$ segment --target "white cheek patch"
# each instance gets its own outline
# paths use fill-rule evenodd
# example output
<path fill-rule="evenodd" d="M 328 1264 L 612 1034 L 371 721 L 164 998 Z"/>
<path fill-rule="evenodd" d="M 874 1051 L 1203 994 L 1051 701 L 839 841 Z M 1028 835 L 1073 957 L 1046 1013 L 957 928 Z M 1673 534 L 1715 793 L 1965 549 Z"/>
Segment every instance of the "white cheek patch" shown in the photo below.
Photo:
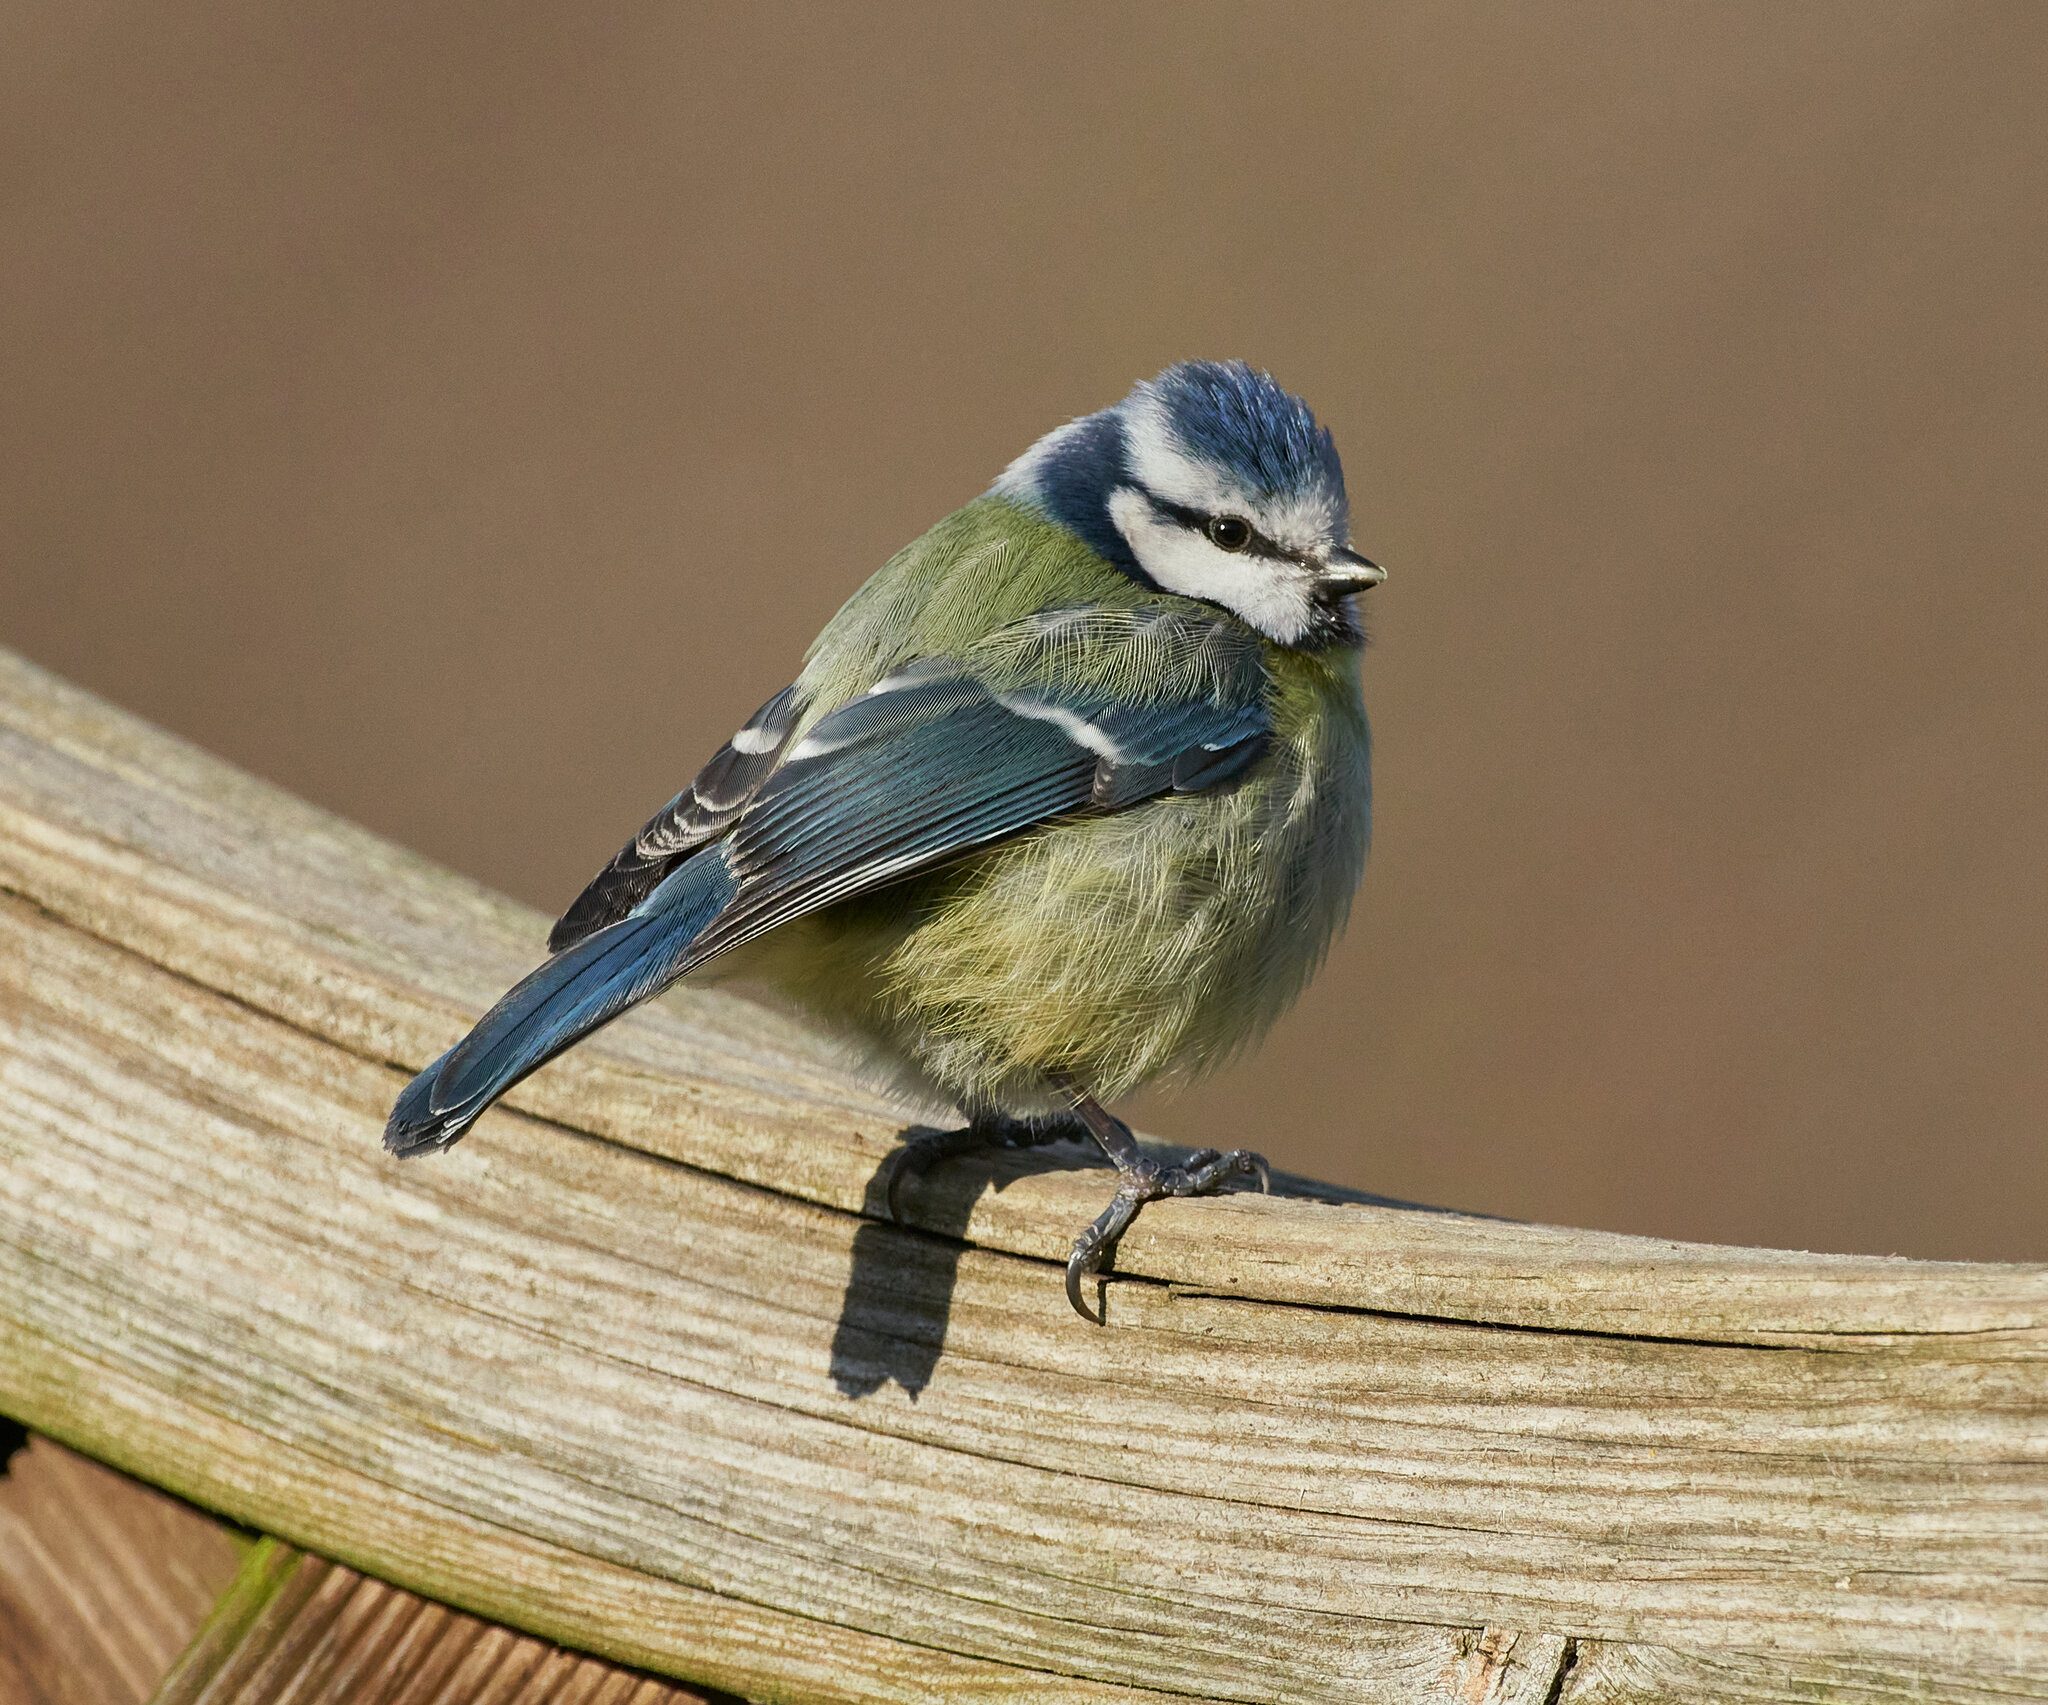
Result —
<path fill-rule="evenodd" d="M 1229 609 L 1258 630 L 1284 645 L 1299 642 L 1311 629 L 1314 614 L 1312 594 L 1306 573 L 1289 563 L 1262 556 L 1223 552 L 1200 533 L 1159 516 L 1142 493 L 1127 487 L 1111 494 L 1109 515 L 1148 577 L 1164 589 Z"/>

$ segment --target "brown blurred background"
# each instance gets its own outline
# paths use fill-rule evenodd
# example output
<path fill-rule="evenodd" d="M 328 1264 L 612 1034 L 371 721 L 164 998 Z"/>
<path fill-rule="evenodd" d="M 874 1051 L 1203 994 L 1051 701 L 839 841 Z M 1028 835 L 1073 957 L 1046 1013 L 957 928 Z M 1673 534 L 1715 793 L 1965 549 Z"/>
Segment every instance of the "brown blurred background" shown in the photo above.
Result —
<path fill-rule="evenodd" d="M 2048 1258 L 2048 479 L 2048 6 L 1955 4 L 724 7 L 507 3 L 353 7 L 23 0 L 0 27 L 0 641 L 312 798 L 552 910 L 795 664 L 806 639 L 888 551 L 979 490 L 1024 443 L 1181 355 L 1247 355 L 1311 397 L 1346 451 L 1362 547 L 1389 563 L 1367 676 L 1379 740 L 1379 840 L 1360 911 L 1332 967 L 1267 1049 L 1146 1119 L 1382 1191 L 1523 1216 L 1722 1240 L 1963 1256 Z"/>

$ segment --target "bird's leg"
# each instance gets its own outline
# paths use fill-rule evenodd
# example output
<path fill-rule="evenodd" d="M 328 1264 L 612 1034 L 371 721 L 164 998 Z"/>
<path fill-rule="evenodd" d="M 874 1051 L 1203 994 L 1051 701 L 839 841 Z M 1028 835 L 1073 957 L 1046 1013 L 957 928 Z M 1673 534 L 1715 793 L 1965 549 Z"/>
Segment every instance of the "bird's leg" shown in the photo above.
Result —
<path fill-rule="evenodd" d="M 885 1200 L 891 1220 L 902 1224 L 901 1189 L 906 1182 L 918 1179 L 940 1162 L 991 1149 L 1027 1149 L 1062 1140 L 1084 1140 L 1090 1132 L 1078 1117 L 1057 1115 L 1032 1119 L 1019 1119 L 988 1111 L 969 1110 L 969 1124 L 953 1130 L 921 1132 L 908 1138 L 892 1159 L 885 1190 Z"/>
<path fill-rule="evenodd" d="M 1119 1189 L 1101 1215 L 1077 1237 L 1066 1270 L 1066 1292 L 1075 1311 L 1095 1325 L 1103 1320 L 1084 1306 L 1081 1287 L 1084 1276 L 1101 1271 L 1113 1255 L 1118 1241 L 1145 1204 L 1166 1197 L 1216 1193 L 1234 1175 L 1254 1178 L 1261 1192 L 1270 1192 L 1270 1170 L 1263 1156 L 1249 1150 L 1201 1150 L 1179 1165 L 1168 1165 L 1146 1155 L 1129 1129 L 1065 1073 L 1051 1073 L 1050 1080 L 1068 1100 L 1077 1118 L 1097 1141 L 1120 1173 Z"/>

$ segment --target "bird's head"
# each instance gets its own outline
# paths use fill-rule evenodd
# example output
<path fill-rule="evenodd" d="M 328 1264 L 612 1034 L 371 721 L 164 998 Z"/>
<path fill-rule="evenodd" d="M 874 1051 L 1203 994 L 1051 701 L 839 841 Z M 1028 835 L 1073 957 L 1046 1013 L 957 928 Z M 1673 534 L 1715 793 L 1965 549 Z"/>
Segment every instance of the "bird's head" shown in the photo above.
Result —
<path fill-rule="evenodd" d="M 1343 471 L 1331 436 L 1302 401 L 1245 363 L 1186 362 L 1136 386 L 1123 402 L 1049 432 L 1004 471 L 993 491 L 1068 527 L 1114 565 L 1146 584 L 1222 607 L 1281 644 L 1306 649 L 1361 642 L 1353 596 L 1382 581 L 1385 571 L 1352 549 Z"/>

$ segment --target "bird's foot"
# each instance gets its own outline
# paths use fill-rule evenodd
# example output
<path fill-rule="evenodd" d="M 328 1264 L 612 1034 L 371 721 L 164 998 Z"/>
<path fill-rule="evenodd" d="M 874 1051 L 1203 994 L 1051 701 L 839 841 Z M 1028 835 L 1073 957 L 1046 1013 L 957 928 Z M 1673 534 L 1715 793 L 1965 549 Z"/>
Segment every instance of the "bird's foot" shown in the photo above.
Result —
<path fill-rule="evenodd" d="M 1066 1292 L 1075 1311 L 1092 1324 L 1104 1324 L 1100 1309 L 1092 1314 L 1083 1303 L 1082 1286 L 1086 1276 L 1103 1272 L 1120 1239 L 1145 1204 L 1167 1197 L 1189 1197 L 1216 1193 L 1235 1176 L 1254 1178 L 1261 1193 L 1270 1193 L 1270 1169 L 1264 1157 L 1245 1148 L 1223 1152 L 1206 1148 L 1178 1164 L 1166 1164 L 1140 1154 L 1134 1160 L 1114 1157 L 1122 1178 L 1116 1193 L 1103 1213 L 1077 1237 L 1066 1270 Z"/>
<path fill-rule="evenodd" d="M 884 1196 L 891 1221 L 903 1224 L 902 1189 L 906 1183 L 920 1179 L 939 1163 L 988 1150 L 1024 1150 L 1063 1140 L 1085 1139 L 1089 1132 L 1079 1121 L 1063 1119 L 1031 1121 L 994 1117 L 974 1120 L 964 1127 L 941 1131 L 923 1131 L 909 1137 L 892 1158 Z"/>

